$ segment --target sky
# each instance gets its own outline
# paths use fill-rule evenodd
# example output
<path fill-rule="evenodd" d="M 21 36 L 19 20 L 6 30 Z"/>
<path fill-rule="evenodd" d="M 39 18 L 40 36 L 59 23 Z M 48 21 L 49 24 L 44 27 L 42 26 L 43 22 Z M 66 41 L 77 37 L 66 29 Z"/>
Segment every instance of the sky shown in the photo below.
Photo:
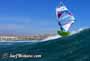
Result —
<path fill-rule="evenodd" d="M 59 26 L 58 26 L 56 17 L 55 12 L 56 7 L 59 3 L 62 0 L 0 0 L 0 33 L 10 33 L 25 34 L 37 34 L 41 33 L 39 34 L 48 33 L 56 33 L 59 28 Z M 63 0 L 63 2 L 71 12 L 72 12 L 76 19 L 75 24 L 73 24 L 72 28 L 69 30 L 73 31 L 81 28 L 85 28 L 90 27 L 90 0 Z"/>

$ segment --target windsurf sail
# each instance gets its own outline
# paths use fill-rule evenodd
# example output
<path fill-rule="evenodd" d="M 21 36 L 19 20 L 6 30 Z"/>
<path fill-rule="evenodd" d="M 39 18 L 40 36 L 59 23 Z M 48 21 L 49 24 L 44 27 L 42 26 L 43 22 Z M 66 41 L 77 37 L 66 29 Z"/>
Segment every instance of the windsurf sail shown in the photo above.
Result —
<path fill-rule="evenodd" d="M 59 23 L 60 28 L 62 31 L 66 31 L 66 32 L 70 29 L 71 25 L 75 22 L 75 19 L 71 12 L 70 12 L 66 6 L 62 3 L 59 3 L 61 4 L 57 7 L 56 8 L 56 14 L 58 21 L 58 25 Z"/>

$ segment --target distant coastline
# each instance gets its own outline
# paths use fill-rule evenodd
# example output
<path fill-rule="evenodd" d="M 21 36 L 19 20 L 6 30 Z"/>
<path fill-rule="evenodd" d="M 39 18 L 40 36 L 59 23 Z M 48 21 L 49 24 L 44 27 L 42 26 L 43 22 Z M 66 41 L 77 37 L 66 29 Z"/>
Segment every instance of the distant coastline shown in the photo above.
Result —
<path fill-rule="evenodd" d="M 46 34 L 40 35 L 41 34 L 37 35 L 27 35 L 29 36 L 25 35 L 0 35 L 0 40 L 4 40 L 8 41 L 13 40 L 11 41 L 22 40 L 41 40 L 46 38 L 49 37 L 56 35 L 57 34 Z"/>

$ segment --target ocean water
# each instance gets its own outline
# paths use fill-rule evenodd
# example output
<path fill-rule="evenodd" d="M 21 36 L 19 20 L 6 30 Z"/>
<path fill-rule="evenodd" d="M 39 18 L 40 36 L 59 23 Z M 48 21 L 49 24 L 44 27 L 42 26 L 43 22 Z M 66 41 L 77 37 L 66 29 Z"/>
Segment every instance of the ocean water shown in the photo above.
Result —
<path fill-rule="evenodd" d="M 60 38 L 55 39 L 42 42 L 0 42 L 0 61 L 90 61 L 90 29 L 86 29 L 82 31 L 71 36 Z"/>

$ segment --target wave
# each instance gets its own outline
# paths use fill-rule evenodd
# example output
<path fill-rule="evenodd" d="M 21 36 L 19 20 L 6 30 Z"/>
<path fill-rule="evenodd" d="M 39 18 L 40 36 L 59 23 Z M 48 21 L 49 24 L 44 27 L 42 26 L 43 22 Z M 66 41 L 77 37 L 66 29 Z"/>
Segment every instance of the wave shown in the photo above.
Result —
<path fill-rule="evenodd" d="M 22 61 L 26 60 L 27 61 L 89 61 L 90 59 L 90 29 L 85 29 L 81 31 L 70 36 L 59 38 L 54 39 L 50 39 L 47 41 L 36 43 L 31 43 L 27 42 L 25 43 L 26 42 L 16 43 L 8 46 L 6 45 L 0 46 L 0 61 Z M 18 59 L 7 57 L 9 56 L 3 56 L 3 54 L 9 54 L 7 55 L 12 54 L 19 54 L 17 53 L 22 54 L 39 54 L 43 56 L 40 58 L 16 58 Z"/>

